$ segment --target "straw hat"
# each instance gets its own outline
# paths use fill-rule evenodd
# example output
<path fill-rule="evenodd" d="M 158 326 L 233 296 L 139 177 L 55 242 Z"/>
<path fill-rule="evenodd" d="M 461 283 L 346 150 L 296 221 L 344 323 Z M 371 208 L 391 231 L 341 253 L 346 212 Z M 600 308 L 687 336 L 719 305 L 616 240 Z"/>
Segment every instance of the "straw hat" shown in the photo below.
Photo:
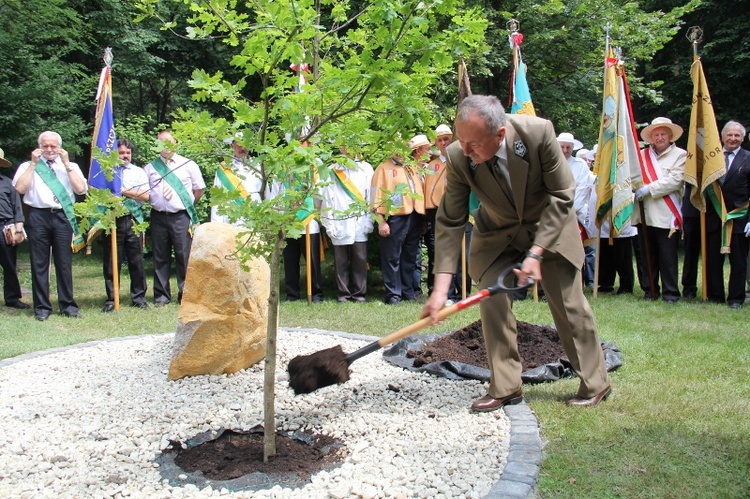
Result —
<path fill-rule="evenodd" d="M 557 141 L 563 143 L 569 143 L 573 144 L 573 150 L 581 149 L 584 146 L 581 142 L 574 138 L 573 134 L 568 132 L 563 132 L 558 135 Z"/>
<path fill-rule="evenodd" d="M 453 135 L 453 133 L 451 129 L 448 125 L 444 124 L 440 124 L 436 129 L 436 137 L 438 137 L 446 135 Z"/>
<path fill-rule="evenodd" d="M 641 138 L 648 143 L 651 144 L 651 133 L 657 128 L 663 127 L 669 129 L 672 135 L 671 141 L 674 142 L 680 138 L 683 132 L 683 128 L 678 125 L 672 123 L 672 122 L 669 118 L 661 117 L 657 117 L 652 120 L 651 124 L 644 128 L 641 132 Z"/>
<path fill-rule="evenodd" d="M 11 167 L 12 163 L 6 159 L 5 159 L 4 155 L 4 151 L 0 148 L 0 167 Z"/>
<path fill-rule="evenodd" d="M 412 151 L 422 146 L 428 145 L 427 146 L 431 145 L 431 143 L 425 135 L 422 134 L 414 136 L 408 143 L 408 145 Z"/>

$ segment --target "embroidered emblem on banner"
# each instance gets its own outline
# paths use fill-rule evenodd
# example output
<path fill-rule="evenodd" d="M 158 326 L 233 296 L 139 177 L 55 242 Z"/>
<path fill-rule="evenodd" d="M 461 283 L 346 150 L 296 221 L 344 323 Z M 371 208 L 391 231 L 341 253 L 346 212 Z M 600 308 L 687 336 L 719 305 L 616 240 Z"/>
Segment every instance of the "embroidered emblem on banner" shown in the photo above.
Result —
<path fill-rule="evenodd" d="M 514 143 L 514 151 L 517 156 L 522 157 L 526 154 L 526 147 L 524 143 L 520 140 L 516 140 Z"/>

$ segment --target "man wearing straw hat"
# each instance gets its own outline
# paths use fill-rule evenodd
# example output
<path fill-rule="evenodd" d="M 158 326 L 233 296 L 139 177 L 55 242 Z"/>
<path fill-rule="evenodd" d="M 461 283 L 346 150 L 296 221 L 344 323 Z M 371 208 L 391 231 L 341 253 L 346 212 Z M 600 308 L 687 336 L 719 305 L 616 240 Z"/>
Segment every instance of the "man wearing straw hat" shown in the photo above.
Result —
<path fill-rule="evenodd" d="M 575 188 L 574 181 L 558 143 L 551 122 L 529 115 L 506 115 L 502 103 L 494 96 L 471 95 L 462 101 L 457 109 L 456 130 L 459 141 L 448 147 L 446 191 L 437 214 L 435 284 L 433 293 L 421 311 L 423 317 L 429 316 L 436 325 L 439 313 L 445 303 L 469 212 L 469 195 L 473 190 L 481 203 L 473 213 L 475 220 L 471 246 L 470 273 L 484 290 L 495 283 L 503 271 L 520 261 L 522 266 L 516 272 L 519 284 L 524 286 L 528 279 L 543 280 L 550 310 L 566 353 L 580 380 L 578 392 L 567 404 L 577 406 L 595 406 L 611 394 L 610 383 L 592 311 L 583 293 L 581 271 L 584 259 L 575 213 L 572 208 Z M 521 359 L 518 352 L 516 322 L 511 306 L 512 297 L 500 292 L 479 303 L 491 377 L 488 394 L 471 404 L 473 412 L 490 412 L 522 401 Z"/>
<path fill-rule="evenodd" d="M 558 135 L 557 140 L 572 172 L 576 186 L 575 190 L 574 207 L 580 226 L 585 229 L 589 211 L 588 206 L 594 182 L 594 177 L 585 161 L 573 155 L 573 152 L 582 148 L 583 144 L 575 138 L 572 133 L 564 132 Z M 583 270 L 584 284 L 590 287 L 594 285 L 595 251 L 595 244 L 584 244 L 585 262 Z"/>
<path fill-rule="evenodd" d="M 26 236 L 23 225 L 24 219 L 20 197 L 13 186 L 10 177 L 0 174 L 0 225 L 3 229 L 3 234 L 0 238 L 0 265 L 3 269 L 3 288 L 5 303 L 7 307 L 19 309 L 30 309 L 29 305 L 21 301 L 22 294 L 19 280 L 17 274 L 17 246 L 24 241 Z M 9 168 L 13 165 L 4 156 L 4 151 L 0 148 L 0 168 Z"/>
<path fill-rule="evenodd" d="M 686 151 L 673 144 L 683 133 L 683 128 L 673 123 L 669 118 L 657 117 L 641 133 L 641 138 L 650 145 L 641 150 L 642 162 L 644 171 L 633 177 L 632 184 L 636 188 L 635 197 L 638 202 L 642 203 L 645 220 L 640 220 L 640 214 L 637 210 L 633 222 L 642 224 L 639 230 L 645 230 L 645 234 L 640 238 L 642 261 L 646 264 L 639 269 L 639 281 L 646 287 L 644 299 L 661 296 L 668 303 L 674 303 L 680 299 L 678 284 L 678 231 L 682 230 L 682 215 L 681 211 L 685 169 Z M 655 290 L 649 289 L 652 284 Z"/>

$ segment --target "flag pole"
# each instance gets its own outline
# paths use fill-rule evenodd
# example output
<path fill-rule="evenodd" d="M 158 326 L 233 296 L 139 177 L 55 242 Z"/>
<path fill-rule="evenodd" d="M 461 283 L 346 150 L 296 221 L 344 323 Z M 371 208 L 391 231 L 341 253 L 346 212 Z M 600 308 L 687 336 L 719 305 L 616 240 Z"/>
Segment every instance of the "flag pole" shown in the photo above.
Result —
<path fill-rule="evenodd" d="M 700 211 L 700 224 L 701 246 L 701 280 L 702 290 L 701 294 L 702 300 L 707 301 L 707 252 L 706 229 L 706 211 Z M 691 44 L 693 49 L 693 62 L 694 62 L 700 59 L 698 52 L 698 45 L 703 39 L 703 33 L 700 27 L 695 26 L 690 28 L 687 37 Z"/>
<path fill-rule="evenodd" d="M 119 259 L 117 249 L 117 224 L 115 218 L 113 226 L 110 230 L 112 276 L 113 286 L 113 302 L 115 311 L 120 311 L 119 286 Z M 111 65 L 113 61 L 113 54 L 111 48 L 107 47 L 103 58 L 108 74 L 110 89 L 111 91 Z"/>

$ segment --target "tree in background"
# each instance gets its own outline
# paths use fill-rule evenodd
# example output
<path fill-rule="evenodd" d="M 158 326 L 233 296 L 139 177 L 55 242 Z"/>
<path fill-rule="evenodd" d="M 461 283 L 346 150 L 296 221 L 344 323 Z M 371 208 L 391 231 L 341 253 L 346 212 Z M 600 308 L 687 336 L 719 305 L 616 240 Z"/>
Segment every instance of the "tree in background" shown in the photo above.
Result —
<path fill-rule="evenodd" d="M 238 249 L 241 258 L 262 255 L 270 258 L 271 278 L 265 386 L 265 459 L 275 454 L 274 383 L 279 294 L 278 289 L 280 259 L 286 237 L 298 237 L 305 228 L 296 213 L 313 195 L 315 176 L 327 182 L 327 165 L 334 161 L 350 161 L 338 154 L 340 145 L 376 164 L 394 152 L 405 153 L 407 138 L 435 127 L 437 113 L 431 94 L 441 75 L 454 71 L 458 54 L 483 51 L 484 20 L 478 12 L 466 8 L 460 0 L 439 0 L 429 3 L 413 0 L 379 1 L 358 6 L 344 2 L 307 0 L 284 2 L 259 0 L 247 6 L 247 11 L 236 9 L 233 0 L 191 2 L 190 36 L 203 40 L 218 36 L 232 49 L 231 66 L 241 71 L 240 78 L 230 78 L 222 72 L 193 71 L 191 82 L 197 101 L 218 103 L 230 113 L 229 119 L 194 110 L 182 110 L 174 126 L 184 140 L 215 155 L 216 164 L 222 156 L 221 139 L 243 130 L 241 144 L 249 150 L 254 166 L 267 184 L 286 184 L 284 195 L 238 206 L 225 196 L 222 206 L 233 220 L 243 219 L 255 243 Z M 153 15 L 158 6 L 156 0 L 142 0 L 138 3 L 147 15 Z M 250 81 L 260 85 L 256 92 L 247 92 Z M 303 67 L 310 68 L 304 84 L 301 79 Z"/>

